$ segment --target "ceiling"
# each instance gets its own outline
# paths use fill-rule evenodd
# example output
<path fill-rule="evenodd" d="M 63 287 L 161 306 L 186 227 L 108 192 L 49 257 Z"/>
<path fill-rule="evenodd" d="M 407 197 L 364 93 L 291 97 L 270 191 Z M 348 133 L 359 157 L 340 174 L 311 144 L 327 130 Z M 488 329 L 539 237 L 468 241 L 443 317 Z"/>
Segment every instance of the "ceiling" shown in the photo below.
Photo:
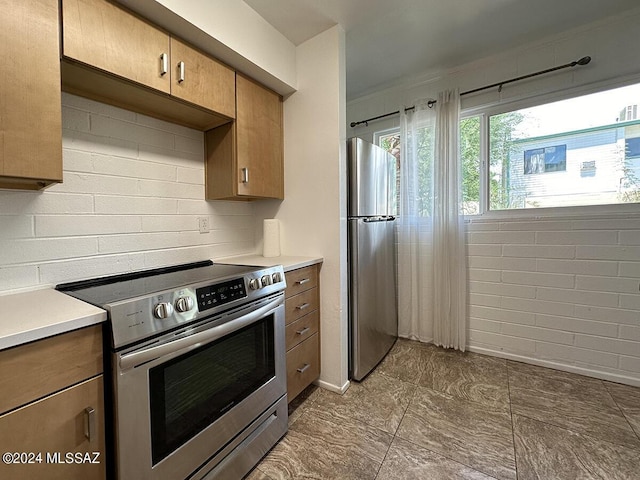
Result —
<path fill-rule="evenodd" d="M 346 55 L 347 99 L 353 99 L 391 84 L 399 80 L 433 70 L 457 66 L 467 62 L 519 46 L 553 34 L 637 7 L 639 0 L 396 0 L 392 2 L 388 0 L 243 0 L 293 43 L 297 45 L 336 24 L 341 24 L 346 31 Z"/>

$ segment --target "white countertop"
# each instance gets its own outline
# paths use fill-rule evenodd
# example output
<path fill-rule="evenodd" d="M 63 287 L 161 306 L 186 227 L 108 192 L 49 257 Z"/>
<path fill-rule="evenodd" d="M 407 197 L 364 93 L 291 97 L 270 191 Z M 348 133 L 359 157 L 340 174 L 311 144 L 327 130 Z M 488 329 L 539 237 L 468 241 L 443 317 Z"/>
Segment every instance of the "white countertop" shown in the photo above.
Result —
<path fill-rule="evenodd" d="M 107 320 L 107 312 L 99 308 L 52 289 L 48 288 L 15 294 L 0 295 L 0 350 L 16 346 L 103 322 Z M 216 263 L 263 266 L 283 265 L 284 271 L 288 271 L 324 262 L 322 257 L 290 256 L 269 257 L 254 254 L 214 259 Z"/>
<path fill-rule="evenodd" d="M 229 257 L 214 259 L 215 263 L 231 264 L 236 265 L 249 265 L 267 267 L 278 265 L 283 265 L 284 272 L 324 262 L 322 257 L 290 256 L 285 255 L 276 257 L 265 257 L 261 255 L 253 254 L 247 255 Z"/>
<path fill-rule="evenodd" d="M 42 289 L 29 292 L 0 296 L 0 350 L 19 345 L 106 321 L 108 312 L 94 306 L 76 299 L 53 289 Z"/>

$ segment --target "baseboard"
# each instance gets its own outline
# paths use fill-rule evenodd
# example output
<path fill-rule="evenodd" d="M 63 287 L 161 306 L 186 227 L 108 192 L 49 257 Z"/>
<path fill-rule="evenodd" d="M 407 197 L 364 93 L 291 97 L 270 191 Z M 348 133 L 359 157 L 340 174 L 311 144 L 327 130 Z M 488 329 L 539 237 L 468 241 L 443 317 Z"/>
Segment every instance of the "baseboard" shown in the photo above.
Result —
<path fill-rule="evenodd" d="M 350 385 L 350 381 L 347 380 L 342 387 L 320 380 L 316 380 L 314 384 L 324 389 L 337 393 L 341 395 L 346 392 Z"/>
<path fill-rule="evenodd" d="M 640 379 L 623 375 L 570 365 L 553 361 L 524 356 L 501 351 L 494 350 L 482 347 L 468 346 L 468 351 L 521 362 L 554 369 L 596 378 L 603 380 L 640 387 Z"/>

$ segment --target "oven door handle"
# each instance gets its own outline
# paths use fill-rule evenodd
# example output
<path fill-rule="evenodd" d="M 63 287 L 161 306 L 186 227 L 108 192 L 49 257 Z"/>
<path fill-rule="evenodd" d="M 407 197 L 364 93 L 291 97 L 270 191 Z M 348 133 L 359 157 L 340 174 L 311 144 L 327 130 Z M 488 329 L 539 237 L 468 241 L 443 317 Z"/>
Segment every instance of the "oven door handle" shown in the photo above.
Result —
<path fill-rule="evenodd" d="M 164 356 L 183 351 L 183 353 L 211 342 L 251 324 L 260 319 L 266 316 L 272 311 L 282 305 L 283 301 L 281 297 L 255 310 L 240 317 L 198 333 L 149 348 L 123 355 L 119 359 L 120 368 L 124 371 Z"/>

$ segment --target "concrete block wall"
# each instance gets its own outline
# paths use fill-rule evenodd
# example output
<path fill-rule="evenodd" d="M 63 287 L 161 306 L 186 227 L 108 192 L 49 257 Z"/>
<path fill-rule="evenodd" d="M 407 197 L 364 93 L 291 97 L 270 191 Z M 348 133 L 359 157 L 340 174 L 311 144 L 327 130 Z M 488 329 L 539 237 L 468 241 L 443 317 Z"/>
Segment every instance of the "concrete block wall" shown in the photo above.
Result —
<path fill-rule="evenodd" d="M 64 182 L 41 192 L 0 190 L 0 293 L 69 281 L 179 263 L 253 252 L 255 248 L 254 206 L 247 202 L 205 202 L 204 197 L 204 138 L 201 132 L 72 95 L 62 94 Z M 199 233 L 199 217 L 209 218 L 209 233 Z"/>
<path fill-rule="evenodd" d="M 469 344 L 471 350 L 560 368 L 627 383 L 640 384 L 640 212 L 600 216 L 574 216 L 543 218 L 476 219 L 467 224 L 469 292 Z"/>

